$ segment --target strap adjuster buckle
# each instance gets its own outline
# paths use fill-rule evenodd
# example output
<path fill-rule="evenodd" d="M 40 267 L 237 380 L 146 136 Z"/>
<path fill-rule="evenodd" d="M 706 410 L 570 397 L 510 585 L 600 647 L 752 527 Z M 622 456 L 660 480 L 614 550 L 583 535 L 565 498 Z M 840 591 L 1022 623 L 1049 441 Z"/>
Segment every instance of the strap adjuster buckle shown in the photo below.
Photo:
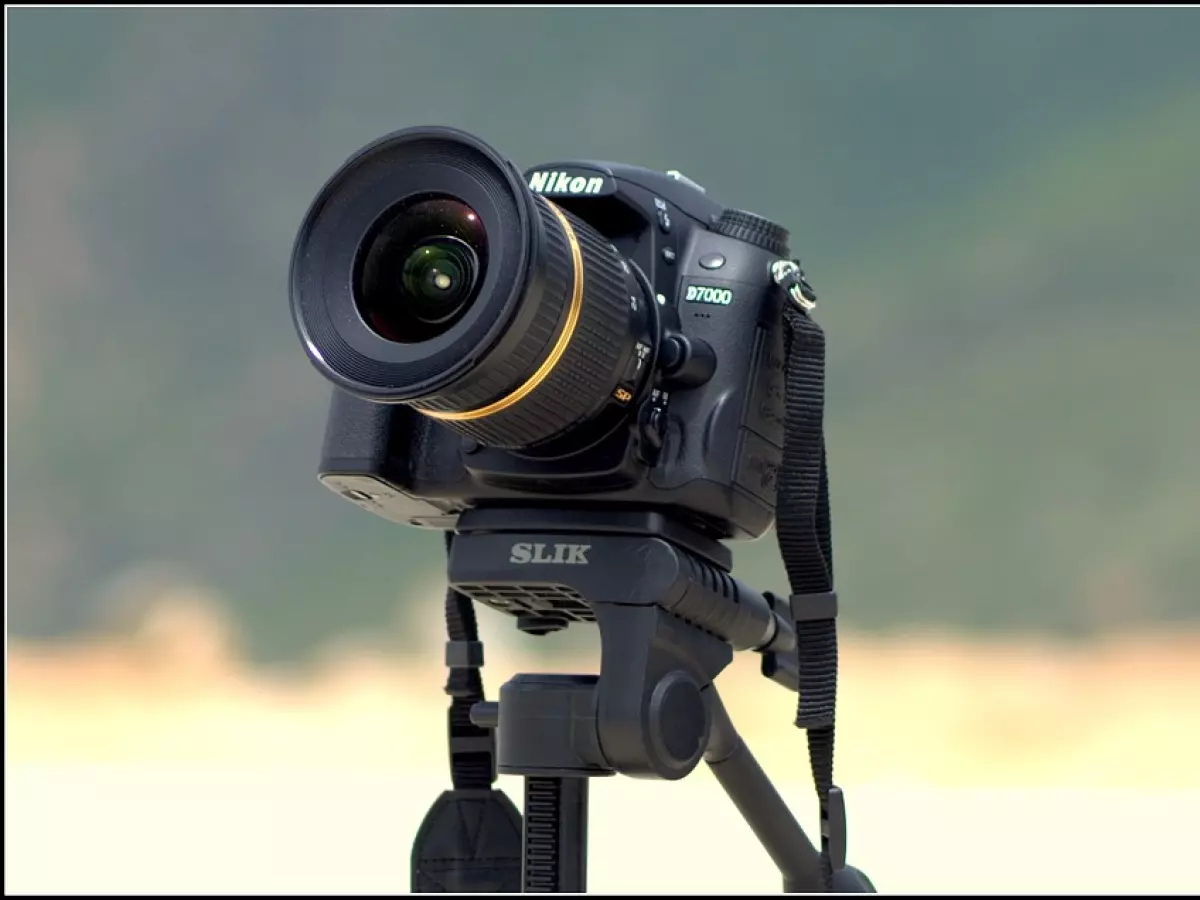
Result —
<path fill-rule="evenodd" d="M 805 594 L 792 594 L 789 598 L 789 605 L 791 617 L 794 622 L 804 622 L 828 620 L 837 618 L 838 610 L 838 601 L 836 591 Z"/>
<path fill-rule="evenodd" d="M 482 642 L 477 640 L 469 641 L 452 640 L 445 643 L 445 666 L 451 669 L 480 669 L 484 663 L 484 652 Z"/>
<path fill-rule="evenodd" d="M 445 691 L 449 696 L 460 699 L 474 697 L 478 690 L 478 676 L 472 677 L 472 673 L 477 671 L 483 666 L 483 644 L 479 641 L 450 640 L 445 644 L 445 663 L 449 670 Z"/>

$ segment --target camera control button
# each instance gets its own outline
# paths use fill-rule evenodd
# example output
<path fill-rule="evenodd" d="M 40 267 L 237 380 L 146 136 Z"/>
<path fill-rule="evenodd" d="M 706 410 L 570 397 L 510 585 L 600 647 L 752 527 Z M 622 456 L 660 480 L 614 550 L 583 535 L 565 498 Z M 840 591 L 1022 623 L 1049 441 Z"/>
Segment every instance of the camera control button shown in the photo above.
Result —
<path fill-rule="evenodd" d="M 669 234 L 672 228 L 672 224 L 668 209 L 659 209 L 657 213 L 657 220 L 661 231 L 665 234 Z"/>
<path fill-rule="evenodd" d="M 676 259 L 676 251 L 671 247 L 665 247 L 662 251 L 662 256 L 664 261 L 669 264 L 673 264 Z"/>
<path fill-rule="evenodd" d="M 652 409 L 647 417 L 645 425 L 645 436 L 647 440 L 655 450 L 660 450 L 664 442 L 664 436 L 666 428 L 666 417 L 661 409 Z"/>
<path fill-rule="evenodd" d="M 646 462 L 656 463 L 658 455 L 665 443 L 666 421 L 666 414 L 662 409 L 655 407 L 650 407 L 643 416 L 641 424 L 642 451 Z"/>
<path fill-rule="evenodd" d="M 713 270 L 721 268 L 726 263 L 726 259 L 721 253 L 711 253 L 703 256 L 698 260 L 700 266 L 706 269 Z"/>

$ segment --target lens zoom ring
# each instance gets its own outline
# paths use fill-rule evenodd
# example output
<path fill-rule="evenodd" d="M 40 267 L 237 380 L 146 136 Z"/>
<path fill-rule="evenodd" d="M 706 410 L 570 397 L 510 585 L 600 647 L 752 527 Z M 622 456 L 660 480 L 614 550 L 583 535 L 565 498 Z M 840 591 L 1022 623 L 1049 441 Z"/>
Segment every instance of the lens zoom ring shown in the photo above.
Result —
<path fill-rule="evenodd" d="M 488 446 L 504 448 L 525 447 L 552 438 L 593 413 L 607 401 L 633 349 L 630 326 L 631 289 L 640 291 L 607 240 L 574 216 L 565 213 L 580 248 L 583 265 L 583 297 L 581 313 L 565 353 L 538 388 L 507 409 L 481 419 L 464 423 L 462 430 Z M 547 236 L 548 257 L 572 259 L 572 254 L 560 221 L 548 202 L 537 196 L 537 204 Z M 565 303 L 569 304 L 575 285 L 572 277 L 565 291 Z"/>

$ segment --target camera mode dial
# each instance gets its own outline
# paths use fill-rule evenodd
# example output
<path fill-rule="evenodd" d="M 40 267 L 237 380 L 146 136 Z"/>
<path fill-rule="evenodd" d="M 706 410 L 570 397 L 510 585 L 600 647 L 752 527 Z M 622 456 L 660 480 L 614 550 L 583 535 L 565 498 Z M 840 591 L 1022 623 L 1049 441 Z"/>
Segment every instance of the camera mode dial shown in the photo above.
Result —
<path fill-rule="evenodd" d="M 715 233 L 742 241 L 761 248 L 777 256 L 788 256 L 790 251 L 788 247 L 789 233 L 784 227 L 756 214 L 737 209 L 727 209 L 717 219 L 712 229 Z"/>

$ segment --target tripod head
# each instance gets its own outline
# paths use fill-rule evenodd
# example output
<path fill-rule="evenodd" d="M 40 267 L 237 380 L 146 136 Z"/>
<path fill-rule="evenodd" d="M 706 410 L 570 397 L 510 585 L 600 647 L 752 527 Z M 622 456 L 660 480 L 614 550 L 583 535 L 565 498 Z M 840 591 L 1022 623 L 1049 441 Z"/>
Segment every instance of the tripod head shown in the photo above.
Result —
<path fill-rule="evenodd" d="M 762 653 L 764 675 L 794 691 L 801 685 L 795 630 L 788 606 L 770 595 L 762 595 L 731 576 L 729 549 L 655 512 L 570 512 L 559 509 L 492 509 L 464 513 L 451 545 L 448 570 L 451 592 L 516 617 L 526 631 L 538 632 L 576 622 L 596 623 L 602 640 L 599 675 L 517 675 L 502 687 L 498 703 L 471 702 L 469 722 L 483 734 L 495 733 L 494 755 L 485 764 L 495 773 L 525 777 L 526 818 L 518 829 L 515 808 L 476 789 L 459 802 L 444 796 L 426 821 L 414 850 L 414 891 L 425 876 L 446 885 L 446 873 L 432 875 L 452 841 L 444 832 L 466 816 L 508 823 L 509 828 L 491 826 L 492 846 L 471 848 L 472 862 L 485 858 L 491 865 L 471 870 L 493 890 L 519 870 L 524 891 L 582 892 L 586 881 L 587 778 L 620 774 L 638 778 L 683 779 L 704 759 L 783 875 L 785 893 L 823 890 L 822 859 L 735 730 L 713 682 L 739 649 Z M 834 891 L 872 892 L 869 880 L 845 864 L 845 815 L 841 791 L 832 787 L 827 831 Z M 451 668 L 468 669 L 483 657 L 465 642 L 447 645 Z M 525 835 L 519 861 L 513 858 L 516 833 Z M 482 889 L 462 882 L 442 889 Z M 496 867 L 507 858 L 507 874 Z"/>

